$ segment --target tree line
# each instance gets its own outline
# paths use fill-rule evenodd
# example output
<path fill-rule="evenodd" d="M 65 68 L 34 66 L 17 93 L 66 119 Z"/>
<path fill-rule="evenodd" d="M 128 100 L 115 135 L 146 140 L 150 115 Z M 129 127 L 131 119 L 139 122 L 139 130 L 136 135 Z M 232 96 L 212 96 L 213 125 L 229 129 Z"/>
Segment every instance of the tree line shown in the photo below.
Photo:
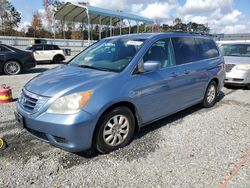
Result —
<path fill-rule="evenodd" d="M 87 30 L 88 26 L 84 23 L 77 23 L 58 21 L 54 21 L 54 15 L 55 11 L 61 8 L 66 2 L 55 0 L 43 0 L 43 4 L 45 12 L 46 13 L 42 14 L 37 11 L 33 12 L 32 20 L 30 24 L 21 28 L 20 29 L 21 19 L 21 13 L 7 0 L 0 0 L 0 35 L 11 36 L 19 36 L 41 38 L 53 38 L 78 39 L 87 39 L 88 34 Z M 204 24 L 198 24 L 194 22 L 185 23 L 184 24 L 180 18 L 176 18 L 172 25 L 162 24 L 154 24 L 153 27 L 149 26 L 146 27 L 146 32 L 152 32 L 152 28 L 154 32 L 171 32 L 175 31 L 182 32 L 188 32 L 203 33 L 207 34 L 211 31 L 208 26 Z M 91 25 L 91 39 L 95 40 L 99 40 L 99 25 Z M 110 36 L 110 30 L 109 26 L 102 26 L 102 38 Z M 122 34 L 129 34 L 129 28 L 123 21 L 122 26 L 123 24 Z M 114 35 L 119 35 L 120 31 L 119 26 L 120 22 L 116 27 L 112 29 Z M 139 32 L 145 32 L 145 26 L 146 25 L 143 24 L 139 25 Z M 137 33 L 137 26 L 131 26 L 131 33 Z M 43 22 L 44 19 L 47 22 Z"/>

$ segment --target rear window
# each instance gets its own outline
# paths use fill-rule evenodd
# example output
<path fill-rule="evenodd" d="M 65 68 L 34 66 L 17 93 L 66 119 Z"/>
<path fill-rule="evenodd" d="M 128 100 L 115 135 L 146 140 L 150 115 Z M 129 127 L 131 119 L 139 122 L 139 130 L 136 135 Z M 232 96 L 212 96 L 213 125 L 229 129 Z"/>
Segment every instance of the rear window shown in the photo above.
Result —
<path fill-rule="evenodd" d="M 220 47 L 221 49 L 222 55 L 225 56 L 231 56 L 246 57 L 250 57 L 250 44 L 224 44 Z"/>
<path fill-rule="evenodd" d="M 196 47 L 195 46 L 195 42 L 194 38 L 188 38 L 183 37 L 179 38 L 172 38 L 172 41 L 175 53 L 176 63 L 178 65 L 183 64 L 194 61 L 198 60 Z"/>
<path fill-rule="evenodd" d="M 197 38 L 195 39 L 199 50 L 199 60 L 207 59 L 217 57 L 219 56 L 219 52 L 215 43 L 212 39 Z"/>

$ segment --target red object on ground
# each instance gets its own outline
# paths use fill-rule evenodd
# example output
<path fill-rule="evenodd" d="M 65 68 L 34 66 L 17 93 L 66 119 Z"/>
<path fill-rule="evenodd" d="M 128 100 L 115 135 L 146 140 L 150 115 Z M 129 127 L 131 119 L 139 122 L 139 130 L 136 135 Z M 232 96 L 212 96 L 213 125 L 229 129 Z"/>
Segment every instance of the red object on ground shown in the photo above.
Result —
<path fill-rule="evenodd" d="M 12 91 L 9 86 L 7 86 L 4 84 L 3 84 L 0 89 L 0 103 L 8 103 L 13 101 L 12 95 Z"/>

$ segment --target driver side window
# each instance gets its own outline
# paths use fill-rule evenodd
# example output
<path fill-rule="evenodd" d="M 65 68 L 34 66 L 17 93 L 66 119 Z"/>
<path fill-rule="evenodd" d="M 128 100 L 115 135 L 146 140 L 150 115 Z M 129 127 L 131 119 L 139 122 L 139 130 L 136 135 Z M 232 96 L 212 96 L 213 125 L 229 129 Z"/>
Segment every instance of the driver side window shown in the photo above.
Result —
<path fill-rule="evenodd" d="M 143 58 L 143 62 L 145 63 L 147 61 L 156 61 L 160 63 L 161 69 L 175 65 L 175 57 L 173 51 L 171 40 L 170 38 L 165 38 L 167 39 L 162 39 L 154 43 L 146 53 Z"/>

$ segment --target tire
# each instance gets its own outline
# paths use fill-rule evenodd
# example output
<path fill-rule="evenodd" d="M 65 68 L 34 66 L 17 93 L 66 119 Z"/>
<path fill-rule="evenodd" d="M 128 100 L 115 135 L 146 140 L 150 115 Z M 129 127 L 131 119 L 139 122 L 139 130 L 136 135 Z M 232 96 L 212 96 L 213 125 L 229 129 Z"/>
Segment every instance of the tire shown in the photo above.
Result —
<path fill-rule="evenodd" d="M 217 102 L 218 90 L 218 86 L 216 82 L 215 81 L 211 81 L 208 86 L 206 90 L 206 91 L 203 101 L 203 107 L 208 108 L 212 107 Z"/>
<path fill-rule="evenodd" d="M 61 55 L 56 55 L 53 59 L 53 63 L 57 64 L 61 63 L 64 59 Z"/>
<path fill-rule="evenodd" d="M 97 151 L 104 154 L 107 153 L 111 152 L 119 148 L 121 148 L 127 145 L 131 140 L 133 136 L 135 129 L 135 119 L 133 114 L 129 108 L 125 107 L 118 107 L 104 114 L 100 119 L 97 125 L 97 130 L 96 130 L 94 146 Z"/>
<path fill-rule="evenodd" d="M 21 66 L 19 62 L 12 60 L 7 62 L 4 64 L 4 65 L 3 69 L 5 74 L 8 75 L 16 75 L 20 73 L 21 71 Z"/>

